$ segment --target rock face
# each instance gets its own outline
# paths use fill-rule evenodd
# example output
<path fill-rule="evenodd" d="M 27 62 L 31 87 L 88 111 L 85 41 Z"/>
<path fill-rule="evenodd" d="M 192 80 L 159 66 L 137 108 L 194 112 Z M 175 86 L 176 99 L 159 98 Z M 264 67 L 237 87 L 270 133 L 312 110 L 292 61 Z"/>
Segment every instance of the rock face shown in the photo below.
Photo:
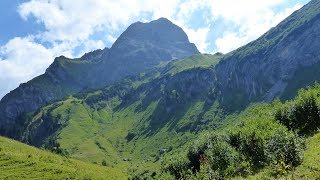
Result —
<path fill-rule="evenodd" d="M 171 22 L 165 18 L 161 18 L 157 20 L 149 23 L 143 23 L 139 22 L 135 23 L 128 27 L 125 34 L 124 32 L 112 46 L 110 56 L 115 57 L 121 59 L 125 59 L 129 60 L 133 57 L 137 57 L 134 59 L 143 59 L 150 58 L 145 62 L 152 65 L 157 64 L 159 60 L 163 60 L 178 59 L 198 53 L 197 49 L 194 44 L 189 43 L 188 37 L 181 28 L 175 25 Z M 150 57 L 150 51 L 155 53 L 156 57 Z M 123 55 L 122 52 L 126 52 L 128 54 Z"/>
<path fill-rule="evenodd" d="M 260 101 L 270 101 L 277 97 L 282 97 L 288 90 L 288 86 L 295 82 L 296 88 L 289 91 L 295 91 L 299 88 L 303 87 L 295 75 L 301 68 L 308 67 L 320 63 L 320 0 L 314 0 L 293 14 L 274 28 L 255 41 L 228 54 L 225 57 L 216 67 L 217 84 L 222 95 L 221 100 L 226 104 L 231 103 L 236 100 L 243 102 Z M 301 76 L 305 76 L 308 72 L 304 72 Z M 306 79 L 300 78 L 302 81 L 309 81 Z M 235 106 L 229 108 L 234 109 L 239 108 Z M 320 79 L 319 77 L 312 80 Z"/>
<path fill-rule="evenodd" d="M 186 34 L 183 30 L 166 19 L 160 17 L 160 19 L 147 23 L 138 22 L 131 25 L 119 38 L 110 49 L 97 50 L 86 54 L 82 57 L 77 59 L 69 59 L 63 56 L 56 58 L 44 74 L 26 83 L 22 84 L 16 89 L 12 91 L 3 98 L 0 103 L 0 135 L 16 137 L 24 123 L 19 120 L 19 116 L 23 116 L 24 113 L 35 111 L 41 106 L 46 104 L 51 101 L 57 100 L 84 90 L 98 88 L 112 83 L 125 77 L 145 70 L 153 67 L 162 62 L 167 62 L 174 59 L 186 57 L 194 54 L 198 54 L 199 52 L 194 44 L 190 43 Z"/>

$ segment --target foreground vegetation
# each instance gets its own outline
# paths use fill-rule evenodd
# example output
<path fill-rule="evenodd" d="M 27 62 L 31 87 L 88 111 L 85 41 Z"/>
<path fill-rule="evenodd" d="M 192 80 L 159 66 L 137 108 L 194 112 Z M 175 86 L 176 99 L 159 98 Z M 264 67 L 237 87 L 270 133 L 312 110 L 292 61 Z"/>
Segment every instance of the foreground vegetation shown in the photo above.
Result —
<path fill-rule="evenodd" d="M 0 136 L 0 179 L 107 179 L 126 179 L 127 176 L 121 171 L 113 168 L 96 165 L 76 160 L 71 159 L 50 153 L 50 152 L 37 149 L 13 140 L 8 139 Z"/>
<path fill-rule="evenodd" d="M 277 178 L 287 176 L 297 178 L 319 178 L 320 174 L 319 137 L 320 133 L 317 133 L 320 123 L 320 85 L 316 84 L 314 88 L 309 88 L 306 90 L 300 90 L 296 98 L 283 104 L 278 99 L 271 104 L 259 104 L 253 105 L 243 112 L 238 115 L 233 115 L 226 118 L 236 122 L 236 125 L 231 125 L 223 129 L 205 133 L 189 146 L 188 150 L 184 152 L 175 152 L 168 156 L 162 163 L 162 176 L 180 179 L 220 179 L 234 177 L 268 178 L 272 177 Z"/>

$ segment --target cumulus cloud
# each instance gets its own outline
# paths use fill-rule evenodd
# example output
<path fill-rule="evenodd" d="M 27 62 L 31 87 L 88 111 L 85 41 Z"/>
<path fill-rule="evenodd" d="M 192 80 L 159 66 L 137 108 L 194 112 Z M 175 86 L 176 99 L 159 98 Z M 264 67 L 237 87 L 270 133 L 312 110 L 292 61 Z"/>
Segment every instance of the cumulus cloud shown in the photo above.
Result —
<path fill-rule="evenodd" d="M 56 56 L 64 55 L 70 57 L 76 57 L 80 56 L 86 52 L 105 47 L 108 44 L 112 44 L 116 39 L 120 32 L 124 30 L 127 26 L 136 21 L 148 21 L 162 17 L 166 17 L 184 29 L 188 35 L 191 42 L 195 43 L 201 52 L 207 52 L 210 47 L 214 47 L 218 51 L 227 52 L 247 43 L 256 38 L 278 23 L 293 11 L 301 6 L 299 5 L 289 8 L 277 13 L 273 12 L 273 7 L 283 4 L 288 0 L 263 0 L 259 1 L 253 0 L 245 0 L 241 1 L 231 0 L 132 0 L 77 0 L 77 2 L 66 0 L 31 0 L 21 4 L 18 8 L 18 12 L 23 19 L 35 18 L 37 22 L 44 25 L 45 31 L 33 35 L 29 37 L 16 37 L 0 48 L 0 72 L 3 76 L 0 77 L 0 97 L 20 84 L 44 72 Z M 214 26 L 210 26 L 219 19 L 223 22 L 229 23 L 235 28 L 228 29 L 216 39 L 208 39 L 211 31 Z M 194 27 L 189 21 L 192 16 L 199 11 L 204 13 L 200 25 Z M 92 37 L 98 32 L 104 34 L 105 39 L 98 40 Z"/>
<path fill-rule="evenodd" d="M 19 12 L 22 17 L 26 19 L 30 16 L 34 16 L 38 21 L 44 24 L 47 30 L 46 32 L 41 34 L 41 38 L 46 41 L 66 40 L 71 41 L 88 39 L 89 36 L 96 30 L 107 27 L 111 30 L 117 30 L 120 23 L 126 24 L 132 16 L 137 16 L 133 7 L 129 8 L 128 4 L 123 1 L 108 1 L 94 0 L 88 1 L 84 0 L 80 0 L 75 3 L 73 1 L 65 0 L 54 0 L 50 1 L 32 0 L 32 1 L 24 3 L 19 7 Z M 123 8 L 127 9 L 126 13 Z"/>
<path fill-rule="evenodd" d="M 232 0 L 218 1 L 212 4 L 212 12 L 214 17 L 218 18 L 222 18 L 223 20 L 236 26 L 236 29 L 232 29 L 223 33 L 221 37 L 217 38 L 215 42 L 216 50 L 217 51 L 225 53 L 229 52 L 259 37 L 269 29 L 275 26 L 297 9 L 301 8 L 302 5 L 298 4 L 294 5 L 293 7 L 287 8 L 283 11 L 276 13 L 273 9 L 274 6 L 280 5 L 285 2 L 284 0 L 272 1 L 262 1 L 246 0 L 233 2 Z M 232 2 L 233 5 L 228 8 L 227 4 L 228 5 Z"/>
<path fill-rule="evenodd" d="M 50 58 L 51 60 L 54 56 L 53 52 L 38 44 L 33 42 L 32 38 L 15 38 L 10 40 L 7 44 L 0 48 L 0 54 L 5 58 L 0 61 L 0 85 L 0 97 L 4 96 L 8 91 L 13 89 L 18 86 L 21 82 L 25 82 L 38 75 L 44 72 L 45 68 L 51 63 Z"/>
<path fill-rule="evenodd" d="M 114 44 L 113 43 L 118 39 L 116 38 L 115 37 L 111 35 L 107 35 L 107 39 L 110 43 Z"/>
<path fill-rule="evenodd" d="M 189 40 L 197 45 L 198 50 L 203 53 L 204 52 L 206 52 L 206 50 L 209 44 L 207 37 L 210 30 L 210 26 L 208 27 L 200 28 L 196 29 L 186 28 L 188 27 L 182 28 L 185 30 L 189 37 Z"/>

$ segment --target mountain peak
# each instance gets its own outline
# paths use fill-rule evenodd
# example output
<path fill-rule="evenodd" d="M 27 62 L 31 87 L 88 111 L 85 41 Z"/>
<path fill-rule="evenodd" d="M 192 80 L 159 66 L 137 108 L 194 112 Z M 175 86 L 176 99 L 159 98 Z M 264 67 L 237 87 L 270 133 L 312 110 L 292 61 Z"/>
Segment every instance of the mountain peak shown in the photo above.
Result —
<path fill-rule="evenodd" d="M 131 24 L 131 26 L 137 26 L 142 25 L 155 24 L 170 25 L 174 25 L 169 19 L 162 17 L 161 18 L 154 20 L 153 20 L 149 22 L 144 22 L 138 21 L 134 23 Z"/>
<path fill-rule="evenodd" d="M 181 28 L 165 18 L 161 18 L 147 23 L 137 22 L 132 24 L 124 31 L 113 45 L 111 49 L 111 54 L 117 54 L 123 56 L 123 52 L 133 52 L 139 54 L 139 56 L 144 55 L 145 58 L 149 56 L 144 52 L 157 52 L 157 54 L 161 55 L 160 59 L 155 61 L 163 60 L 166 61 L 174 59 L 186 57 L 194 54 L 198 54 L 199 52 L 195 45 L 192 43 L 190 43 L 187 34 Z M 149 60 L 152 61 L 152 59 Z"/>
<path fill-rule="evenodd" d="M 150 23 L 159 23 L 166 24 L 164 23 L 169 24 L 173 24 L 169 19 L 162 17 L 156 20 L 151 21 Z"/>
<path fill-rule="evenodd" d="M 128 27 L 126 31 L 119 37 L 119 41 L 124 40 L 128 39 L 126 38 L 135 39 L 141 41 L 147 40 L 150 41 L 156 41 L 160 43 L 175 42 L 179 42 L 190 43 L 187 34 L 183 31 L 184 30 L 167 19 L 165 18 L 160 18 L 147 23 L 138 22 L 134 23 Z"/>

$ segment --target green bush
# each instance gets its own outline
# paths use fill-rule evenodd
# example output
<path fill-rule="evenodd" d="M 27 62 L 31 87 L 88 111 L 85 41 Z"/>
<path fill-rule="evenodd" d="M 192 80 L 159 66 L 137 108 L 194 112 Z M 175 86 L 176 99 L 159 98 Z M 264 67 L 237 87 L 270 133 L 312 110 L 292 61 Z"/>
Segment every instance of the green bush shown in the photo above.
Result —
<path fill-rule="evenodd" d="M 269 163 L 272 164 L 279 165 L 284 164 L 288 166 L 289 168 L 292 167 L 296 166 L 300 164 L 303 158 L 303 155 L 304 143 L 303 139 L 292 133 L 286 131 L 278 130 L 275 133 L 267 143 L 266 146 L 266 153 Z"/>
<path fill-rule="evenodd" d="M 246 160 L 250 162 L 254 168 L 254 169 L 258 169 L 262 167 L 263 166 L 266 159 L 264 152 L 265 144 L 265 140 L 268 136 L 262 136 L 258 134 L 254 131 L 240 131 L 236 133 L 230 133 L 230 144 L 234 147 L 243 155 Z"/>
<path fill-rule="evenodd" d="M 162 171 L 164 172 L 168 172 L 172 175 L 179 179 L 186 176 L 187 173 L 190 173 L 187 171 L 191 168 L 190 164 L 184 155 L 180 154 L 176 154 L 176 155 L 170 157 L 166 159 L 162 162 Z"/>
<path fill-rule="evenodd" d="M 103 162 L 102 163 L 101 162 L 102 166 L 107 166 L 107 163 L 105 159 L 101 161 Z"/>
<path fill-rule="evenodd" d="M 204 164 L 209 164 L 210 169 L 217 172 L 218 174 L 226 176 L 231 175 L 237 174 L 238 171 L 239 173 L 239 164 L 241 163 L 241 159 L 239 154 L 230 144 L 225 141 L 217 141 L 212 144 L 205 152 L 203 163 Z"/>
<path fill-rule="evenodd" d="M 206 134 L 199 137 L 199 139 L 192 143 L 186 155 L 187 159 L 180 154 L 171 159 L 166 166 L 165 171 L 169 172 L 178 179 L 221 179 L 229 177 L 244 176 L 255 173 L 266 166 L 270 166 L 275 168 L 274 175 L 283 174 L 294 167 L 300 164 L 302 160 L 302 153 L 304 148 L 303 139 L 298 137 L 295 133 L 289 131 L 284 127 L 278 123 L 271 120 L 264 119 L 253 121 L 248 120 L 240 126 L 234 127 L 229 130 L 227 134 L 221 133 Z"/>
<path fill-rule="evenodd" d="M 320 100 L 319 95 L 320 97 L 320 85 L 316 83 L 315 88 L 310 88 L 310 87 L 306 90 L 300 90 L 298 96 L 293 100 L 285 103 L 277 112 L 275 118 L 280 122 L 285 125 L 288 129 L 296 131 L 300 134 L 307 134 L 312 133 L 317 131 L 320 126 L 320 114 L 319 110 L 320 110 L 319 104 Z"/>
<path fill-rule="evenodd" d="M 210 166 L 206 164 L 202 165 L 201 164 L 199 172 L 195 174 L 187 174 L 186 178 L 184 179 L 193 180 L 200 180 L 198 179 L 205 180 L 219 179 L 223 179 L 223 177 L 216 171 L 212 170 Z"/>
<path fill-rule="evenodd" d="M 212 141 L 213 136 L 209 134 L 206 134 L 201 136 L 194 142 L 192 144 L 189 148 L 187 155 L 187 157 L 189 161 L 193 171 L 195 172 L 200 170 L 201 163 L 201 159 L 203 159 L 205 152 L 212 144 L 213 143 L 209 140 L 211 139 Z M 216 138 L 218 138 L 217 136 Z"/>
<path fill-rule="evenodd" d="M 211 174 L 215 174 L 215 177 L 226 176 L 232 176 L 236 174 L 240 173 L 242 166 L 239 166 L 239 164 L 242 164 L 242 159 L 240 154 L 236 150 L 230 143 L 230 137 L 224 134 L 207 134 L 202 136 L 196 141 L 192 144 L 188 152 L 187 156 L 191 166 L 194 173 L 203 173 L 204 170 L 209 173 L 208 177 L 214 176 Z"/>

